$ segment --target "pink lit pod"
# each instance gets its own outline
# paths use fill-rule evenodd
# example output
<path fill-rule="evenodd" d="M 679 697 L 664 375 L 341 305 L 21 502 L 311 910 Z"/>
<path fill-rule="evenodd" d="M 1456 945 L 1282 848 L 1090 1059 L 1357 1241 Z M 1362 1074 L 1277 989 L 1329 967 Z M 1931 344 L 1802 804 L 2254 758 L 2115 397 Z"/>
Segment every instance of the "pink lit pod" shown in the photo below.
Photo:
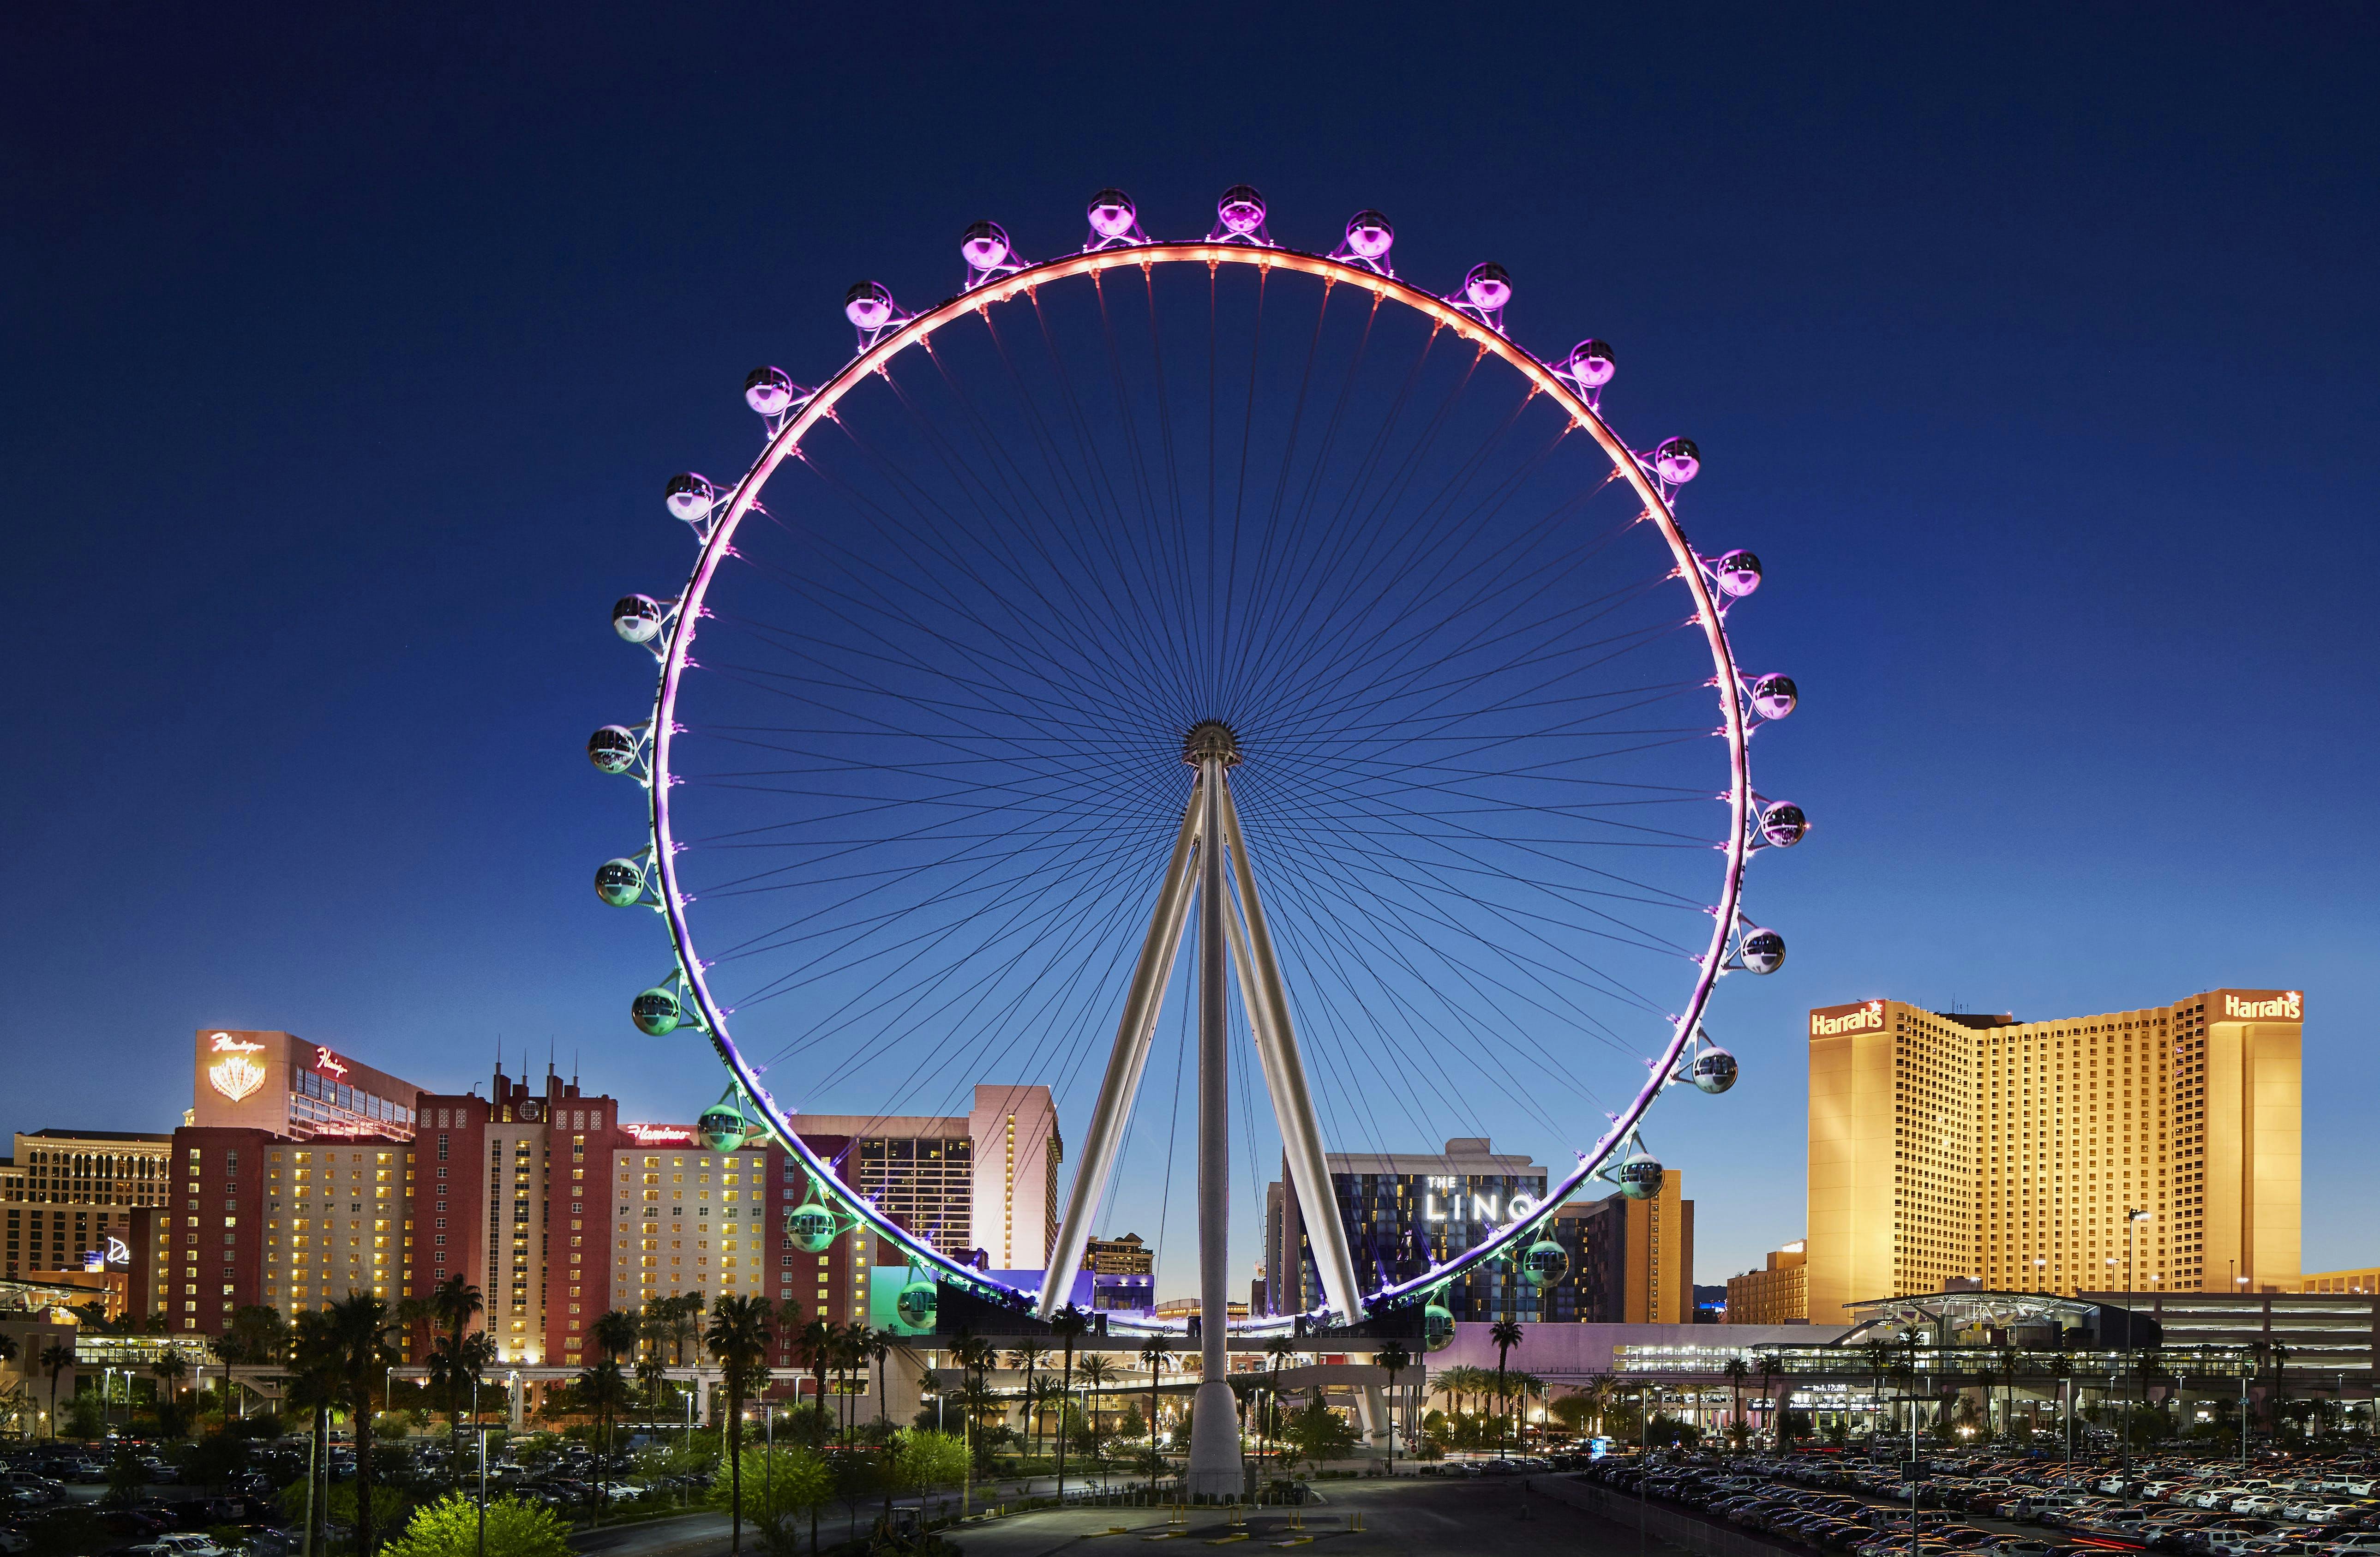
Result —
<path fill-rule="evenodd" d="M 847 292 L 844 310 L 848 321 L 859 330 L 880 329 L 892 319 L 894 310 L 893 300 L 887 287 L 871 281 L 855 283 Z"/>
<path fill-rule="evenodd" d="M 1266 204 L 1260 193 L 1252 187 L 1244 184 L 1232 187 L 1222 195 L 1218 205 L 1218 221 L 1224 231 L 1242 237 L 1253 235 L 1263 225 L 1266 216 Z"/>
<path fill-rule="evenodd" d="M 1700 468 L 1698 448 L 1692 441 L 1683 437 L 1673 437 L 1663 442 L 1654 451 L 1652 462 L 1655 469 L 1664 480 L 1676 486 L 1694 480 Z"/>
<path fill-rule="evenodd" d="M 1763 576 L 1762 563 L 1755 553 L 1738 548 L 1724 553 L 1711 564 L 1711 567 L 1721 590 L 1731 598 L 1741 598 L 1750 595 L 1758 589 Z"/>
<path fill-rule="evenodd" d="M 1786 958 L 1786 947 L 1782 936 L 1771 929 L 1752 926 L 1742 931 L 1739 943 L 1740 953 L 1744 968 L 1756 975 L 1767 975 L 1781 967 Z"/>
<path fill-rule="evenodd" d="M 673 516 L 687 523 L 698 522 L 709 515 L 717 498 L 717 489 L 706 479 L 695 473 L 681 473 L 672 477 L 665 485 L 664 503 Z"/>
<path fill-rule="evenodd" d="M 1590 388 L 1598 388 L 1609 383 L 1616 371 L 1616 362 L 1611 349 L 1606 343 L 1591 338 L 1578 342 L 1570 354 L 1566 365 L 1572 377 L 1580 383 Z"/>
<path fill-rule="evenodd" d="M 1464 284 L 1464 298 L 1472 306 L 1487 312 L 1500 310 L 1509 303 L 1512 289 L 1508 273 L 1501 265 L 1494 262 L 1486 262 L 1475 266 L 1467 274 Z"/>
<path fill-rule="evenodd" d="M 1767 806 L 1759 821 L 1759 833 L 1765 843 L 1779 847 L 1790 847 L 1799 843 L 1808 833 L 1809 822 L 1802 808 L 1791 802 L 1776 802 Z"/>
<path fill-rule="evenodd" d="M 783 370 L 771 366 L 754 369 L 746 380 L 744 392 L 748 407 L 758 414 L 772 417 L 781 414 L 792 404 L 795 392 L 794 382 Z"/>
<path fill-rule="evenodd" d="M 1349 251 L 1366 260 L 1378 261 L 1385 257 L 1391 249 L 1394 238 L 1392 227 L 1386 217 L 1377 211 L 1368 209 L 1358 213 L 1349 220 L 1345 232 L 1345 242 Z"/>
<path fill-rule="evenodd" d="M 1781 674 L 1770 673 L 1755 679 L 1750 690 L 1750 699 L 1755 712 L 1764 721 L 1782 720 L 1792 712 L 1798 704 L 1798 688 L 1791 677 Z"/>
<path fill-rule="evenodd" d="M 1104 238 L 1122 238 L 1129 236 L 1136 225 L 1136 209 L 1131 198 L 1123 190 L 1111 188 L 1101 190 L 1092 198 L 1086 213 L 1091 229 Z"/>
<path fill-rule="evenodd" d="M 1005 262 L 1010 258 L 1011 247 L 1008 236 L 1001 226 L 988 220 L 976 222 L 965 230 L 961 242 L 962 255 L 968 266 L 978 272 L 988 271 Z"/>

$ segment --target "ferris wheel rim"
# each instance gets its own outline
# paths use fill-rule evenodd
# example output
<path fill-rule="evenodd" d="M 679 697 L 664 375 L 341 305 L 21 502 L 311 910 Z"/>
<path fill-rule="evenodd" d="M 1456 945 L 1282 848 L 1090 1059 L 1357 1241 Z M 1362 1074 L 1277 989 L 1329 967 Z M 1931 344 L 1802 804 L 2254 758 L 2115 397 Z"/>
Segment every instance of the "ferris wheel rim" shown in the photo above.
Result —
<path fill-rule="evenodd" d="M 1007 272 L 882 329 L 778 426 L 722 505 L 680 595 L 662 651 L 650 728 L 649 772 L 650 841 L 658 906 L 668 926 L 679 979 L 710 1043 L 771 1132 L 814 1180 L 835 1186 L 852 1215 L 921 1266 L 1009 1307 L 1029 1311 L 1038 1295 L 993 1279 L 895 1223 L 812 1150 L 735 1044 L 723 1008 L 710 992 L 679 886 L 669 799 L 675 708 L 706 598 L 740 526 L 783 463 L 844 397 L 900 354 L 967 315 L 1027 297 L 1042 285 L 1127 268 L 1189 263 L 1276 266 L 1395 300 L 1501 359 L 1589 432 L 1659 530 L 1695 606 L 1695 620 L 1711 652 L 1729 761 L 1729 826 L 1719 901 L 1711 907 L 1713 930 L 1688 998 L 1642 1089 L 1530 1214 L 1513 1219 L 1462 1254 L 1407 1281 L 1384 1284 L 1361 1298 L 1367 1311 L 1421 1300 L 1541 1229 L 1552 1210 L 1587 1182 L 1638 1130 L 1655 1101 L 1675 1081 L 1681 1058 L 1695 1036 L 1740 919 L 1742 874 L 1752 847 L 1747 722 L 1723 609 L 1669 501 L 1640 457 L 1566 378 L 1497 326 L 1407 281 L 1348 260 L 1285 248 L 1210 240 L 1199 242 L 1149 242 L 1069 254 Z M 1244 1334 L 1284 1331 L 1317 1312 L 1246 1322 Z M 1181 1333 L 1187 1325 L 1148 1321 L 1123 1326 L 1128 1333 Z"/>

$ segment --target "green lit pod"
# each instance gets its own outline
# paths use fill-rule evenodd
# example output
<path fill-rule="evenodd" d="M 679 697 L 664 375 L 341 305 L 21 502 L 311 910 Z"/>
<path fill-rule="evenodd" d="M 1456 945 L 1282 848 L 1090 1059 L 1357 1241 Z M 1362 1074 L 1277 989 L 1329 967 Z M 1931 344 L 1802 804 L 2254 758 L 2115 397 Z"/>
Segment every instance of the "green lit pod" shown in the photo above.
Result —
<path fill-rule="evenodd" d="M 809 1200 L 789 1212 L 785 1221 L 785 1233 L 795 1247 L 805 1252 L 815 1254 L 823 1252 L 831 1247 L 838 1235 L 836 1221 L 831 1210 L 815 1200 Z"/>
<path fill-rule="evenodd" d="M 1431 1302 L 1424 1309 L 1424 1336 L 1426 1350 L 1430 1353 L 1441 1352 L 1452 1344 L 1456 1333 L 1455 1322 L 1450 1310 L 1439 1303 Z"/>
<path fill-rule="evenodd" d="M 1519 1262 L 1521 1276 L 1530 1286 L 1541 1288 L 1550 1287 L 1561 1282 L 1569 1272 L 1569 1254 L 1559 1242 L 1542 1238 L 1524 1251 Z"/>
<path fill-rule="evenodd" d="M 680 1025 L 683 1015 L 678 996 L 667 988 L 656 986 L 639 993 L 632 1003 L 631 1015 L 636 1026 L 649 1036 L 660 1037 L 671 1033 Z"/>
<path fill-rule="evenodd" d="M 920 1279 L 905 1285 L 898 1295 L 896 1306 L 899 1316 L 904 1323 L 914 1329 L 932 1329 L 936 1320 L 938 1305 L 938 1285 L 933 1282 Z"/>

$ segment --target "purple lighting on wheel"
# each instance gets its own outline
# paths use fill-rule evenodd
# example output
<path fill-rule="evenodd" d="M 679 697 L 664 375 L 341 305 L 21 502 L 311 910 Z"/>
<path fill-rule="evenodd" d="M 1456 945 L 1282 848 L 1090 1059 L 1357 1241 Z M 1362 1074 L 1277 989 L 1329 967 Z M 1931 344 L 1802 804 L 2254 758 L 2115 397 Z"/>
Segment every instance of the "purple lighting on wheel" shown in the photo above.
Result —
<path fill-rule="evenodd" d="M 1501 310 L 1509 303 L 1512 291 L 1509 274 L 1501 265 L 1494 262 L 1486 262 L 1475 266 L 1467 274 L 1464 284 L 1464 298 L 1471 305 L 1484 312 L 1492 313 Z"/>
<path fill-rule="evenodd" d="M 844 310 L 848 321 L 857 328 L 866 331 L 878 330 L 892 321 L 894 311 L 894 304 L 888 288 L 874 281 L 864 281 L 854 284 L 847 293 Z"/>
<path fill-rule="evenodd" d="M 1345 231 L 1347 249 L 1363 259 L 1376 261 L 1382 259 L 1390 251 L 1394 239 L 1393 228 L 1385 216 L 1376 210 L 1365 210 L 1351 217 Z"/>
<path fill-rule="evenodd" d="M 1731 598 L 1740 599 L 1755 592 L 1759 587 L 1762 578 L 1762 566 L 1758 557 L 1749 551 L 1739 549 L 1725 553 L 1711 565 L 1720 590 Z"/>
<path fill-rule="evenodd" d="M 1570 373 L 1582 386 L 1598 388 L 1608 383 L 1616 373 L 1616 364 L 1611 348 L 1606 343 L 1591 338 L 1579 342 L 1572 350 L 1566 362 Z"/>
<path fill-rule="evenodd" d="M 1010 239 L 1002 227 L 989 220 L 976 222 L 965 230 L 961 242 L 962 255 L 968 266 L 978 272 L 989 271 L 1005 262 L 1011 254 Z"/>
<path fill-rule="evenodd" d="M 1665 441 L 1655 449 L 1652 461 L 1655 470 L 1665 480 L 1676 486 L 1694 480 L 1700 468 L 1699 451 L 1692 441 L 1683 437 L 1673 437 Z"/>
<path fill-rule="evenodd" d="M 1131 198 L 1120 189 L 1111 188 L 1101 190 L 1091 199 L 1086 213 L 1090 228 L 1102 238 L 1115 239 L 1131 236 L 1136 225 L 1136 209 Z"/>
<path fill-rule="evenodd" d="M 1266 204 L 1259 191 L 1244 184 L 1232 187 L 1221 196 L 1217 208 L 1219 223 L 1222 230 L 1235 236 L 1244 237 L 1254 235 L 1263 226 L 1266 216 Z"/>

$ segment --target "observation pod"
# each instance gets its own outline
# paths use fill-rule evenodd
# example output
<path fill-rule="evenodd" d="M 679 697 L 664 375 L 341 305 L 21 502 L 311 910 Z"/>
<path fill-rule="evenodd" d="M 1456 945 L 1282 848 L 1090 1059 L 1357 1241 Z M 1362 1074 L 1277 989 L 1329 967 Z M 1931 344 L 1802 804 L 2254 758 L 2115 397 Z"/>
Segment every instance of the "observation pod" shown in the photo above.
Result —
<path fill-rule="evenodd" d="M 1520 1273 L 1528 1285 L 1541 1289 L 1559 1284 L 1568 1275 L 1570 1263 L 1568 1252 L 1560 1244 L 1548 1238 L 1541 1238 L 1525 1249 L 1519 1260 Z"/>
<path fill-rule="evenodd" d="M 1431 1302 L 1424 1308 L 1424 1341 L 1426 1352 L 1432 1353 L 1442 1351 L 1451 1344 L 1456 1333 L 1455 1322 L 1450 1311 L 1439 1303 Z"/>
<path fill-rule="evenodd" d="M 1718 1095 L 1730 1089 L 1738 1078 L 1738 1063 L 1730 1052 L 1710 1046 L 1699 1052 L 1690 1067 L 1689 1079 L 1695 1088 L 1707 1094 Z"/>
<path fill-rule="evenodd" d="M 682 1013 L 679 1000 L 674 991 L 657 986 L 639 993 L 632 1002 L 631 1014 L 635 1025 L 648 1036 L 658 1037 L 671 1033 L 681 1024 Z"/>
<path fill-rule="evenodd" d="M 1509 274 L 1501 265 L 1494 262 L 1484 262 L 1473 267 L 1466 274 L 1463 289 L 1465 300 L 1482 311 L 1493 313 L 1508 305 L 1512 292 Z"/>
<path fill-rule="evenodd" d="M 1699 449 L 1691 440 L 1681 436 L 1668 439 L 1656 447 L 1652 458 L 1654 468 L 1662 480 L 1675 485 L 1682 485 L 1694 480 L 1700 470 Z"/>
<path fill-rule="evenodd" d="M 753 1123 L 742 1109 L 735 1089 L 732 1085 L 720 1100 L 698 1117 L 697 1133 L 710 1150 L 723 1152 L 734 1151 L 753 1134 Z"/>
<path fill-rule="evenodd" d="M 589 737 L 587 747 L 589 760 L 600 771 L 612 774 L 625 773 L 631 770 L 638 761 L 639 744 L 635 734 L 625 726 L 614 724 L 601 727 Z"/>
<path fill-rule="evenodd" d="M 901 1289 L 896 1300 L 896 1309 L 903 1322 L 915 1329 L 931 1329 L 935 1324 L 938 1308 L 938 1285 L 933 1282 L 920 1279 L 909 1283 Z"/>
<path fill-rule="evenodd" d="M 1756 927 L 1744 931 L 1740 943 L 1741 956 L 1745 968 L 1757 975 L 1767 975 L 1781 967 L 1786 958 L 1786 946 L 1781 935 L 1772 930 Z"/>
<path fill-rule="evenodd" d="M 1616 371 L 1616 362 L 1611 349 L 1605 342 L 1590 338 L 1580 342 L 1572 349 L 1566 364 L 1572 376 L 1582 384 L 1590 388 L 1598 388 L 1609 383 Z"/>
<path fill-rule="evenodd" d="M 1130 236 L 1136 225 L 1136 208 L 1131 198 L 1123 190 L 1111 188 L 1100 190 L 1091 199 L 1086 213 L 1087 222 L 1093 231 L 1104 238 L 1114 239 Z"/>
<path fill-rule="evenodd" d="M 964 261 L 975 272 L 987 272 L 1005 262 L 1011 255 L 1011 245 L 1008 236 L 1001 226 L 988 220 L 975 222 L 965 230 L 960 247 Z"/>
<path fill-rule="evenodd" d="M 1661 1163 L 1648 1153 L 1640 1150 L 1627 1157 L 1613 1172 L 1612 1177 L 1621 1194 L 1629 1198 L 1642 1200 L 1658 1197 L 1662 1185 L 1664 1170 Z"/>
<path fill-rule="evenodd" d="M 1741 599 L 1754 593 L 1759 587 L 1763 574 L 1762 565 L 1755 553 L 1738 548 L 1724 553 L 1711 565 L 1720 590 L 1731 598 Z"/>
<path fill-rule="evenodd" d="M 1366 260 L 1378 261 L 1385 258 L 1392 249 L 1394 238 L 1393 229 L 1387 218 L 1378 211 L 1366 209 L 1351 218 L 1345 230 L 1345 241 L 1349 251 Z"/>
<path fill-rule="evenodd" d="M 660 633 L 663 618 L 662 606 L 651 597 L 640 594 L 631 594 L 617 601 L 612 610 L 612 622 L 616 634 L 625 641 L 636 644 L 648 643 Z"/>
<path fill-rule="evenodd" d="M 811 1254 L 822 1253 L 832 1246 L 837 1235 L 835 1218 L 826 1207 L 815 1200 L 809 1200 L 786 1214 L 785 1234 L 796 1248 Z"/>
<path fill-rule="evenodd" d="M 847 320 L 856 327 L 864 331 L 877 330 L 890 322 L 894 313 L 894 303 L 889 289 L 874 281 L 861 281 L 853 285 L 846 293 L 844 310 Z"/>
<path fill-rule="evenodd" d="M 1774 846 L 1790 847 L 1801 841 L 1808 832 L 1808 821 L 1800 806 L 1788 802 L 1778 802 L 1769 805 L 1762 815 L 1759 826 L 1760 835 L 1765 842 Z"/>
<path fill-rule="evenodd" d="M 1263 195 L 1250 185 L 1234 185 L 1221 196 L 1217 208 L 1218 223 L 1223 230 L 1235 236 L 1245 237 L 1255 234 L 1264 225 L 1267 210 Z"/>
<path fill-rule="evenodd" d="M 636 860 L 619 857 L 603 863 L 595 873 L 594 883 L 596 893 L 604 903 L 615 906 L 633 906 L 642 897 L 645 882 L 642 869 Z"/>
<path fill-rule="evenodd" d="M 745 381 L 744 394 L 748 407 L 762 417 L 775 417 L 790 407 L 795 393 L 795 382 L 781 369 L 771 365 L 753 369 Z"/>
<path fill-rule="evenodd" d="M 1754 710 L 1762 719 L 1770 721 L 1780 720 L 1791 714 L 1798 705 L 1798 688 L 1791 677 L 1780 674 L 1771 673 L 1761 676 L 1753 683 L 1750 695 Z"/>
<path fill-rule="evenodd" d="M 686 523 L 696 523 L 709 516 L 719 495 L 715 486 L 701 475 L 691 473 L 680 473 L 672 477 L 665 486 L 664 500 L 670 513 Z"/>

